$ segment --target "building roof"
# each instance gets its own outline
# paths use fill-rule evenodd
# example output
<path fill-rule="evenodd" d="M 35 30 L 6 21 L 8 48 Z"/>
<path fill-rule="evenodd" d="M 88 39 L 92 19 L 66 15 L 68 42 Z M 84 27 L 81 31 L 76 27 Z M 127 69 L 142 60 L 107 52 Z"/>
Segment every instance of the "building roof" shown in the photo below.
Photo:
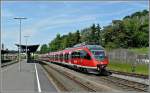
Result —
<path fill-rule="evenodd" d="M 26 49 L 27 46 L 28 53 L 29 52 L 36 52 L 37 48 L 38 50 L 39 45 L 26 45 L 28 46 L 24 45 L 22 45 L 21 44 L 21 48 L 23 51 L 24 53 Z M 15 45 L 19 47 L 20 45 L 18 44 Z"/>

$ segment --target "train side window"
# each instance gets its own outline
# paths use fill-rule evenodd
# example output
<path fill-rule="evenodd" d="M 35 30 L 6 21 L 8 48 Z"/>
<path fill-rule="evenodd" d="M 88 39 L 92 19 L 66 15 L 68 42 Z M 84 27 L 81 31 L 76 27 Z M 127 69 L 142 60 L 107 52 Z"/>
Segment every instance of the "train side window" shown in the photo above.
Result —
<path fill-rule="evenodd" d="M 80 52 L 80 57 L 86 59 L 91 60 L 91 57 L 86 51 L 82 50 Z"/>
<path fill-rule="evenodd" d="M 52 54 L 51 56 L 51 61 L 52 59 Z"/>
<path fill-rule="evenodd" d="M 59 61 L 61 59 L 61 55 L 59 53 Z"/>
<path fill-rule="evenodd" d="M 59 61 L 60 59 L 60 54 L 58 55 L 59 57 Z"/>
<path fill-rule="evenodd" d="M 77 56 L 77 53 L 75 51 L 74 53 L 74 58 L 78 57 Z"/>
<path fill-rule="evenodd" d="M 64 59 L 63 58 L 63 54 L 60 54 L 60 60 Z"/>
<path fill-rule="evenodd" d="M 76 50 L 73 55 L 74 58 L 78 58 L 79 56 L 79 54 Z"/>
<path fill-rule="evenodd" d="M 56 56 L 56 60 L 58 60 L 58 53 Z"/>
<path fill-rule="evenodd" d="M 63 54 L 63 60 L 65 60 L 65 54 Z"/>
<path fill-rule="evenodd" d="M 64 60 L 66 60 L 66 54 L 64 54 Z"/>
<path fill-rule="evenodd" d="M 61 60 L 63 60 L 63 54 L 61 54 Z"/>
<path fill-rule="evenodd" d="M 71 58 L 74 58 L 74 52 L 71 53 Z"/>
<path fill-rule="evenodd" d="M 54 61 L 56 59 L 56 55 L 54 55 Z"/>
<path fill-rule="evenodd" d="M 54 60 L 54 55 L 52 55 L 52 59 Z"/>
<path fill-rule="evenodd" d="M 80 58 L 80 51 L 78 51 L 78 58 Z"/>
<path fill-rule="evenodd" d="M 76 58 L 80 58 L 80 52 L 78 51 L 76 51 Z"/>
<path fill-rule="evenodd" d="M 69 56 L 68 52 L 66 55 L 66 60 L 68 60 Z"/>

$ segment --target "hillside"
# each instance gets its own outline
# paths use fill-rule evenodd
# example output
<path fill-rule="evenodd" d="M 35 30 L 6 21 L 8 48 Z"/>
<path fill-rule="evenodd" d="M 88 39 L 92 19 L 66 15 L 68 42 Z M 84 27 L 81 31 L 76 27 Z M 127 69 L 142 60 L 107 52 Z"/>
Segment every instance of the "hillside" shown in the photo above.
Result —
<path fill-rule="evenodd" d="M 64 49 L 68 47 L 71 47 L 76 44 L 83 42 L 93 42 L 101 45 L 108 49 L 119 48 L 137 48 L 148 47 L 148 37 L 149 37 L 148 33 L 149 33 L 148 29 L 149 25 L 148 21 L 149 19 L 149 15 L 147 10 L 142 10 L 144 11 L 139 11 L 127 16 L 126 16 L 121 20 L 112 20 L 112 23 L 109 25 L 101 28 L 99 24 L 94 24 L 89 27 L 86 28 L 81 30 L 77 30 L 76 32 L 72 33 L 71 32 L 66 35 L 63 35 L 57 34 L 56 38 L 53 39 L 49 44 L 45 44 L 41 46 L 41 53 L 45 53 L 51 51 L 55 51 Z"/>

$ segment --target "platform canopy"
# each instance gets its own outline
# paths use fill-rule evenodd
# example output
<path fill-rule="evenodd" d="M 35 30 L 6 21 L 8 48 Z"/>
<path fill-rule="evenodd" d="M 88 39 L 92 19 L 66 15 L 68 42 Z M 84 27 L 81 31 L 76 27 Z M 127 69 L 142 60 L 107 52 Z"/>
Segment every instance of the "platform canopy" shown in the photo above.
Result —
<path fill-rule="evenodd" d="M 39 46 L 40 45 L 26 45 L 28 46 L 24 45 L 22 45 L 21 44 L 21 48 L 24 53 L 26 51 L 26 47 L 27 47 L 27 51 L 31 53 L 36 52 Z M 15 44 L 19 47 L 20 45 L 19 44 Z"/>
<path fill-rule="evenodd" d="M 1 54 L 5 54 L 8 53 L 8 50 L 1 50 Z"/>

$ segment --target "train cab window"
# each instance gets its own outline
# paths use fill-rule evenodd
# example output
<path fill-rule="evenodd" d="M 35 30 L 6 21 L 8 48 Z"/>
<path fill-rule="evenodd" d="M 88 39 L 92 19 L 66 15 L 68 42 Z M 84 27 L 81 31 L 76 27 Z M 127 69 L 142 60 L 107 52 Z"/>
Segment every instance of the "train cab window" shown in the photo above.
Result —
<path fill-rule="evenodd" d="M 97 60 L 103 60 L 105 57 L 105 52 L 104 51 L 94 50 L 93 49 L 92 53 Z"/>
<path fill-rule="evenodd" d="M 91 57 L 86 51 L 82 50 L 80 52 L 80 57 L 88 60 L 91 60 Z"/>

